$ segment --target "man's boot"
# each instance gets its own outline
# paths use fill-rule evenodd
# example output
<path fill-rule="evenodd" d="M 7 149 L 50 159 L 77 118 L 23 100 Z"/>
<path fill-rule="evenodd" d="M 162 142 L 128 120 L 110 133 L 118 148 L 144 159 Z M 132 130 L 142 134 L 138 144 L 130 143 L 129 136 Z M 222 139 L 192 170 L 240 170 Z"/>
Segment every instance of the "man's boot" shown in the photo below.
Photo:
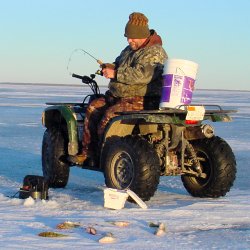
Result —
<path fill-rule="evenodd" d="M 82 153 L 74 156 L 71 156 L 73 155 L 68 156 L 68 161 L 69 161 L 76 164 L 80 165 L 84 165 L 83 164 L 88 157 L 87 153 L 85 152 Z"/>

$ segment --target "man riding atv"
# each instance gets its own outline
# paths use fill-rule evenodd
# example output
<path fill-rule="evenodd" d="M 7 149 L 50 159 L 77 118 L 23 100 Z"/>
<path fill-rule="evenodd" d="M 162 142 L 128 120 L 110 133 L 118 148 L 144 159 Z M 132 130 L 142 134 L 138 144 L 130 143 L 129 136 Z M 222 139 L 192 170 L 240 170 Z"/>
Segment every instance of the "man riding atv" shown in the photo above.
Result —
<path fill-rule="evenodd" d="M 43 175 L 51 188 L 63 188 L 68 184 L 70 168 L 74 166 L 103 172 L 106 186 L 111 188 L 132 190 L 144 201 L 149 200 L 156 192 L 161 176 L 180 176 L 184 186 L 189 193 L 196 197 L 217 197 L 224 196 L 230 189 L 235 179 L 236 173 L 236 161 L 230 145 L 220 137 L 215 135 L 213 127 L 203 122 L 227 122 L 232 120 L 228 113 L 236 112 L 232 110 L 224 110 L 218 105 L 205 105 L 201 104 L 183 105 L 179 107 L 159 109 L 162 83 L 163 63 L 167 60 L 167 55 L 161 45 L 161 39 L 154 30 L 149 30 L 147 17 L 140 13 L 132 13 L 126 26 L 125 31 L 129 44 L 116 59 L 114 64 L 102 64 L 102 73 L 105 77 L 110 79 L 109 88 L 105 95 L 101 95 L 94 74 L 88 76 L 72 75 L 91 87 L 94 95 L 89 95 L 89 101 L 85 96 L 83 103 L 49 103 L 42 116 L 42 122 L 46 129 L 43 136 L 42 157 L 42 163 Z"/>
<path fill-rule="evenodd" d="M 148 26 L 148 19 L 143 13 L 134 13 L 130 14 L 128 23 L 125 28 L 125 35 L 129 44 L 116 59 L 113 64 L 101 64 L 103 77 L 110 79 L 109 88 L 105 95 L 92 101 L 87 108 L 84 123 L 84 130 L 82 144 L 82 153 L 74 156 L 69 156 L 69 161 L 82 165 L 87 158 L 94 158 L 95 148 L 98 143 L 99 138 L 103 135 L 104 130 L 109 120 L 117 115 L 116 112 L 129 111 L 135 111 L 151 109 L 158 109 L 160 100 L 162 81 L 162 77 L 164 62 L 167 58 L 167 54 L 162 47 L 162 42 L 161 38 L 154 30 L 150 30 Z"/>

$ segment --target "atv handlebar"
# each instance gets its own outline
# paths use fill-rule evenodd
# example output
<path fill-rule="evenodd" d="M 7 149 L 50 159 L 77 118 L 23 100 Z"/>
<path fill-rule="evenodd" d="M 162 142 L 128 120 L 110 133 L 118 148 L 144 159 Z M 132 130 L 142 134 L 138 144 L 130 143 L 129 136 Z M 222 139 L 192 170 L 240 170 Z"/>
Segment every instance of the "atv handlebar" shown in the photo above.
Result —
<path fill-rule="evenodd" d="M 76 78 L 81 79 L 83 83 L 88 84 L 92 82 L 93 82 L 93 78 L 87 77 L 89 76 L 84 76 L 78 75 L 73 73 L 72 76 L 72 77 Z"/>
<path fill-rule="evenodd" d="M 73 73 L 72 76 L 73 77 L 80 79 L 82 79 L 82 76 L 78 75 Z"/>
<path fill-rule="evenodd" d="M 95 95 L 99 95 L 100 93 L 100 92 L 97 82 L 93 79 L 95 78 L 95 74 L 91 74 L 89 78 L 89 76 L 83 76 L 76 74 L 75 75 L 73 72 L 72 77 L 76 78 L 81 79 L 83 83 L 88 84 Z"/>

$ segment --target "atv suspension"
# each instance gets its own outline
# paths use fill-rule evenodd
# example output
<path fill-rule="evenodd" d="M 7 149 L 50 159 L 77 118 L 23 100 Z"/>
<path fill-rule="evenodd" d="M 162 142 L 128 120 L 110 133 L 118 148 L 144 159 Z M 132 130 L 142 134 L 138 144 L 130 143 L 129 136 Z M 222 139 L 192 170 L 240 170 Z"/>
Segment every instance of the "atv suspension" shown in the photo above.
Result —
<path fill-rule="evenodd" d="M 206 178 L 206 174 L 202 172 L 202 171 L 199 159 L 198 159 L 195 151 L 192 145 L 185 139 L 184 138 L 183 134 L 182 137 L 182 146 L 181 161 L 182 173 L 192 175 L 197 177 Z M 185 152 L 187 153 L 186 158 L 187 159 L 185 162 Z M 188 170 L 186 167 L 187 165 L 189 168 Z"/>

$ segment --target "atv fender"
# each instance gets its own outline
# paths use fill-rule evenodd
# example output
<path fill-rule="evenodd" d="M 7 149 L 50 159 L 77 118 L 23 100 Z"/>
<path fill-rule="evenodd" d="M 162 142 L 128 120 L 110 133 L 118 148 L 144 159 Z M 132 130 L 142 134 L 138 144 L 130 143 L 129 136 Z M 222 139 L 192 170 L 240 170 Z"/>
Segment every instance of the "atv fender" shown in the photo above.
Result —
<path fill-rule="evenodd" d="M 71 155 L 76 155 L 78 152 L 78 147 L 77 126 L 77 122 L 76 118 L 73 114 L 72 110 L 67 106 L 60 106 L 54 105 L 56 106 L 47 107 L 43 113 L 42 116 L 42 123 L 46 128 L 53 127 L 67 126 L 68 140 L 69 140 L 68 147 L 68 154 Z"/>
<path fill-rule="evenodd" d="M 115 136 L 124 137 L 132 134 L 134 129 L 137 124 L 139 129 L 139 134 L 144 135 L 151 133 L 156 133 L 158 128 L 158 124 L 156 123 L 151 122 L 147 121 L 140 116 L 137 115 L 133 116 L 126 115 L 122 115 L 113 118 L 110 120 L 106 128 L 103 138 L 103 143 L 108 137 Z"/>

